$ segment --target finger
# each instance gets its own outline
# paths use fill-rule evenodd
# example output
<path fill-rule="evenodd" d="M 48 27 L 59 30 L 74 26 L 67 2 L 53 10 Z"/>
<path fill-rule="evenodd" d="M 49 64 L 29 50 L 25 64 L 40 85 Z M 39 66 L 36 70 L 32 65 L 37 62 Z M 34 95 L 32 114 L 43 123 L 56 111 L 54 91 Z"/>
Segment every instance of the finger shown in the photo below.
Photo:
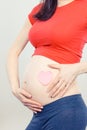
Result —
<path fill-rule="evenodd" d="M 56 86 L 54 87 L 54 91 L 51 91 L 50 94 L 51 96 L 55 94 L 56 93 L 58 93 L 61 89 L 62 85 L 63 87 L 64 81 L 65 80 L 60 80 Z"/>
<path fill-rule="evenodd" d="M 34 111 L 32 112 L 36 114 L 38 112 Z"/>
<path fill-rule="evenodd" d="M 42 106 L 42 104 L 32 99 L 29 99 L 25 98 L 21 93 L 20 95 L 20 99 L 23 104 L 27 103 L 28 104 L 40 106 Z"/>
<path fill-rule="evenodd" d="M 31 104 L 31 105 L 35 105 L 34 104 L 38 106 L 42 106 L 42 107 L 44 106 L 40 103 L 32 99 L 28 99 Z"/>
<path fill-rule="evenodd" d="M 63 97 L 68 90 L 70 88 L 68 86 L 66 87 L 65 88 L 62 92 L 61 90 L 60 97 Z"/>
<path fill-rule="evenodd" d="M 58 90 L 59 88 L 60 90 L 59 86 L 61 86 L 63 82 L 63 80 L 62 80 L 55 86 L 54 87 L 51 91 L 49 95 L 51 96 L 55 94 Z"/>
<path fill-rule="evenodd" d="M 32 98 L 32 95 L 28 92 L 25 90 L 23 89 L 25 88 L 21 89 L 20 93 L 26 97 L 28 98 Z"/>
<path fill-rule="evenodd" d="M 64 95 L 72 85 L 72 82 L 67 83 L 69 84 L 66 83 L 62 85 L 64 86 L 61 86 L 61 90 L 56 94 L 60 97 L 63 97 Z M 57 95 L 52 95 L 55 97 Z"/>
<path fill-rule="evenodd" d="M 62 97 L 67 91 L 69 89 L 73 86 L 73 81 L 74 81 L 73 77 L 71 81 L 70 79 L 70 81 L 66 86 L 64 90 L 61 94 Z"/>
<path fill-rule="evenodd" d="M 33 111 L 39 112 L 43 111 L 40 109 L 27 106 L 27 108 L 28 108 Z"/>
<path fill-rule="evenodd" d="M 59 93 L 61 93 L 58 95 L 62 95 L 61 94 L 64 95 L 68 89 L 69 88 L 70 88 L 74 80 L 74 77 L 73 77 L 69 80 L 71 81 L 66 82 L 66 80 L 64 83 L 61 87 L 61 89 Z M 63 93 L 64 94 L 62 94 L 62 93 Z"/>
<path fill-rule="evenodd" d="M 49 67 L 55 69 L 60 69 L 61 67 L 61 65 L 59 64 L 48 64 Z"/>
<path fill-rule="evenodd" d="M 43 109 L 43 106 L 33 105 L 28 103 L 24 103 L 24 106 L 28 106 L 37 108 L 42 109 Z"/>
<path fill-rule="evenodd" d="M 70 87 L 72 85 L 70 84 L 69 83 L 61 93 L 60 96 L 63 97 Z"/>
<path fill-rule="evenodd" d="M 29 98 L 27 101 L 27 99 L 23 101 L 24 105 L 25 103 L 29 103 L 31 105 L 35 105 L 39 107 L 41 107 L 43 106 L 39 103 L 33 100 L 29 100 Z"/>
<path fill-rule="evenodd" d="M 50 96 L 53 97 L 53 98 L 57 96 L 60 96 L 60 94 L 63 90 L 64 91 L 66 83 L 64 81 L 61 85 L 53 95 Z"/>
<path fill-rule="evenodd" d="M 52 81 L 49 85 L 47 89 L 47 92 L 50 92 L 59 82 L 61 78 L 61 77 L 58 76 L 60 75 L 57 75 L 54 80 L 55 81 Z"/>

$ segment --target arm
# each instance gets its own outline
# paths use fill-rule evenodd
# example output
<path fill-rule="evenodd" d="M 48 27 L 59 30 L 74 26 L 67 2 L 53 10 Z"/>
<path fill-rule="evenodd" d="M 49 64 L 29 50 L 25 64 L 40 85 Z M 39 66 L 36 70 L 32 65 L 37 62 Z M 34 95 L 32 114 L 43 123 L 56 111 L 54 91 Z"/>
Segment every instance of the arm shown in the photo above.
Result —
<path fill-rule="evenodd" d="M 30 23 L 29 24 L 27 19 L 24 25 L 16 39 L 10 48 L 8 54 L 7 61 L 7 65 L 8 77 L 10 82 L 11 88 L 13 93 L 15 93 L 15 90 L 20 87 L 19 79 L 18 72 L 18 58 L 21 53 L 26 45 L 28 41 L 28 37 L 26 36 L 28 36 L 28 32 L 31 26 Z"/>
<path fill-rule="evenodd" d="M 78 73 L 80 74 L 87 73 L 87 62 L 79 62 L 81 63 L 77 63 L 78 69 Z"/>
<path fill-rule="evenodd" d="M 21 53 L 28 42 L 28 34 L 30 27 L 31 29 L 31 24 L 29 20 L 27 18 L 26 21 L 24 25 L 21 30 L 16 39 L 10 48 L 8 53 L 7 60 L 7 71 L 10 84 L 11 88 L 11 89 L 13 93 L 23 104 L 29 108 L 34 111 L 39 111 L 39 110 L 42 105 L 34 100 L 32 98 L 31 94 L 26 90 L 22 87 L 23 88 L 20 88 L 20 84 L 18 70 L 18 59 Z M 37 107 L 34 110 L 33 106 Z"/>

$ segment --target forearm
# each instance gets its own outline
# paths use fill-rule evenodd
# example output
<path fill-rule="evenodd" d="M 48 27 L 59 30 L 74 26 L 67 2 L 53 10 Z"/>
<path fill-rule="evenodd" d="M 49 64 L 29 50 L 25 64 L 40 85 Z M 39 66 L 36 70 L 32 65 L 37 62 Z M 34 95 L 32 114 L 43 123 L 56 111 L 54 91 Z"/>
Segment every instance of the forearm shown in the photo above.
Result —
<path fill-rule="evenodd" d="M 76 63 L 77 65 L 77 69 L 79 74 L 87 73 L 87 62 L 79 62 L 81 63 Z"/>
<path fill-rule="evenodd" d="M 15 89 L 19 88 L 20 84 L 19 81 L 18 68 L 18 56 L 12 53 L 9 53 L 7 59 L 7 65 L 6 63 L 8 77 L 12 91 L 15 91 Z"/>

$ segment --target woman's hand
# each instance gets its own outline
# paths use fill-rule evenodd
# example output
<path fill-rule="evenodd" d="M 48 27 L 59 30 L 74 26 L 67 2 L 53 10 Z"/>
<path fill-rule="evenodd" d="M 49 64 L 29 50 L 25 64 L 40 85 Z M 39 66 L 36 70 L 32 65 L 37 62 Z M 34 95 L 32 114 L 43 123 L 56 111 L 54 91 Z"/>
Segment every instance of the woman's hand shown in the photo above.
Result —
<path fill-rule="evenodd" d="M 24 88 L 26 87 L 22 88 L 19 88 L 14 91 L 13 92 L 13 93 L 24 105 L 25 106 L 32 110 L 33 112 L 37 113 L 37 111 L 42 111 L 40 110 L 44 107 L 40 104 L 42 103 L 36 102 L 38 101 L 33 100 L 31 94 Z"/>
<path fill-rule="evenodd" d="M 50 67 L 54 69 L 58 69 L 59 72 L 55 78 L 56 79 L 52 82 L 51 83 L 48 88 L 47 91 L 48 93 L 49 91 L 49 96 L 52 97 L 54 97 L 58 95 L 62 97 L 65 93 L 73 84 L 73 82 L 76 78 L 79 73 L 78 67 L 78 63 L 74 63 L 76 64 L 57 64 L 47 65 Z"/>

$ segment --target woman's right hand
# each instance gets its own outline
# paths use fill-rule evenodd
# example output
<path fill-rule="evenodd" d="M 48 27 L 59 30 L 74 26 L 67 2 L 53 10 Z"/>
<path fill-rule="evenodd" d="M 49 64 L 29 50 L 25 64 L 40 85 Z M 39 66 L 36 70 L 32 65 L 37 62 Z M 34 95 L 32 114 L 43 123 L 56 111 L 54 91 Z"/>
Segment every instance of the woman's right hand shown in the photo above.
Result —
<path fill-rule="evenodd" d="M 32 99 L 32 95 L 24 88 L 18 88 L 14 91 L 13 92 L 13 93 L 23 104 L 25 106 L 31 110 L 35 113 L 37 113 L 39 111 L 40 112 L 43 107 L 42 104 Z"/>

